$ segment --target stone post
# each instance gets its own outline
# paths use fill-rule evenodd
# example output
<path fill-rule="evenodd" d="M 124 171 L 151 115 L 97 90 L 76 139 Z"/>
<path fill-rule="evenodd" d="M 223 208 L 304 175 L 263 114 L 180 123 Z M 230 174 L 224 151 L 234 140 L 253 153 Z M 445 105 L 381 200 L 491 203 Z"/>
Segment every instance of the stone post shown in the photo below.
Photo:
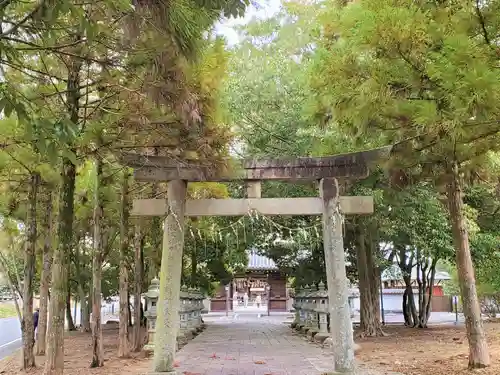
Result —
<path fill-rule="evenodd" d="M 167 183 L 167 196 L 168 214 L 165 220 L 160 278 L 160 294 L 158 304 L 158 313 L 155 337 L 155 346 L 153 362 L 153 372 L 175 374 L 174 360 L 177 344 L 177 335 L 179 331 L 179 307 L 182 260 L 184 241 L 185 214 L 187 183 L 181 180 L 174 180 Z"/>
<path fill-rule="evenodd" d="M 330 320 L 330 328 L 332 340 L 332 347 L 335 364 L 335 370 L 339 372 L 353 372 L 355 367 L 353 331 L 348 300 L 349 293 L 345 265 L 345 257 L 343 241 L 343 216 L 340 209 L 338 180 L 334 179 L 322 179 L 320 185 L 320 193 L 323 203 L 323 238 L 329 302 Z"/>

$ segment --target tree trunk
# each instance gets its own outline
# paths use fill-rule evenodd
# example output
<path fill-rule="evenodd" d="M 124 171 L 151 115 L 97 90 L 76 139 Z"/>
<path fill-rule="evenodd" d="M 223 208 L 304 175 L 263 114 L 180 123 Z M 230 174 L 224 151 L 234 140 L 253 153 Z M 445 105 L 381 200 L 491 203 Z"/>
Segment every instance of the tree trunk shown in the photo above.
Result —
<path fill-rule="evenodd" d="M 161 266 L 162 249 L 163 227 L 163 221 L 161 217 L 154 217 L 151 219 L 150 236 L 150 242 L 152 249 L 152 255 L 148 262 L 148 272 L 147 276 L 149 281 L 158 276 L 158 271 Z M 153 183 L 151 189 L 151 198 L 158 198 L 160 190 L 158 183 Z M 158 149 L 154 147 L 154 155 L 157 156 L 158 154 Z"/>
<path fill-rule="evenodd" d="M 74 321 L 72 316 L 71 305 L 71 290 L 69 278 L 68 276 L 67 298 L 66 299 L 66 319 L 68 323 L 68 331 L 75 331 L 76 329 Z M 69 273 L 68 271 L 68 275 L 69 277 Z"/>
<path fill-rule="evenodd" d="M 360 224 L 358 228 L 358 242 L 356 247 L 357 251 L 357 262 L 359 279 L 360 301 L 360 327 L 361 331 L 360 335 L 363 337 L 370 337 L 383 336 L 383 333 L 378 315 L 379 306 L 377 302 L 377 292 L 375 296 L 372 295 L 377 286 L 377 282 L 373 278 L 373 273 L 372 271 L 375 267 L 373 260 L 371 244 L 366 246 L 365 232 L 366 228 L 359 219 Z"/>
<path fill-rule="evenodd" d="M 74 242 L 76 243 L 75 250 L 75 255 L 74 262 L 76 274 L 76 277 L 78 281 L 77 289 L 80 303 L 80 332 L 91 332 L 90 321 L 90 305 L 91 303 L 89 294 L 86 289 L 86 284 L 81 267 L 82 261 L 80 249 L 80 239 Z"/>
<path fill-rule="evenodd" d="M 378 336 L 385 336 L 385 334 L 382 330 L 381 321 L 381 304 L 380 300 L 381 274 L 381 268 L 377 260 L 377 254 L 380 254 L 378 237 L 373 238 L 370 235 L 370 239 L 367 243 L 366 251 L 367 263 L 367 268 L 370 290 L 371 304 L 373 311 L 372 313 L 380 329 L 378 332 Z"/>
<path fill-rule="evenodd" d="M 80 316 L 81 322 L 80 331 L 83 332 L 89 332 L 91 331 L 90 322 L 90 311 L 89 307 L 90 303 L 88 296 L 86 294 L 84 289 L 82 285 L 78 285 L 78 293 L 80 304 Z"/>
<path fill-rule="evenodd" d="M 456 252 L 456 262 L 458 270 L 458 276 L 461 293 L 466 328 L 469 346 L 469 368 L 483 368 L 490 365 L 490 358 L 487 344 L 482 322 L 479 302 L 476 289 L 474 269 L 470 253 L 468 231 L 463 211 L 463 207 L 462 188 L 459 173 L 459 166 L 455 161 L 451 166 L 450 175 L 450 182 L 448 186 L 447 196 L 454 240 Z"/>
<path fill-rule="evenodd" d="M 23 348 L 22 352 L 23 356 L 23 370 L 35 367 L 35 358 L 33 349 L 35 340 L 34 339 L 33 302 L 33 282 L 35 275 L 35 264 L 37 232 L 37 199 L 40 177 L 38 173 L 32 173 L 28 198 L 27 229 L 27 239 L 25 244 L 24 261 L 23 301 L 23 314 L 21 324 Z"/>
<path fill-rule="evenodd" d="M 129 323 L 129 306 L 128 295 L 129 297 L 128 281 L 127 254 L 129 250 L 129 201 L 128 197 L 129 193 L 129 175 L 128 170 L 125 170 L 123 177 L 121 196 L 120 239 L 119 285 L 119 339 L 118 356 L 121 358 L 125 358 L 130 356 L 130 347 L 128 339 Z"/>
<path fill-rule="evenodd" d="M 409 327 L 415 327 L 418 323 L 418 314 L 415 302 L 413 290 L 411 283 L 411 276 L 402 276 L 406 286 L 405 292 L 407 296 L 406 306 L 409 322 Z"/>
<path fill-rule="evenodd" d="M 128 326 L 131 327 L 132 327 L 133 324 L 132 319 L 132 312 L 131 310 L 132 304 L 130 300 L 130 291 L 128 291 L 127 294 L 127 298 L 128 304 L 127 302 L 128 318 Z"/>
<path fill-rule="evenodd" d="M 425 286 L 425 276 L 421 275 L 423 274 L 422 270 L 426 267 L 422 260 L 420 256 L 420 251 L 417 250 L 417 254 L 416 275 L 416 279 L 418 287 L 418 318 L 417 325 L 420 329 L 420 318 L 421 312 L 424 308 Z"/>
<path fill-rule="evenodd" d="M 104 363 L 104 353 L 102 337 L 101 308 L 102 299 L 101 294 L 102 266 L 103 242 L 103 230 L 102 226 L 103 212 L 103 204 L 101 196 L 101 189 L 103 169 L 103 163 L 99 155 L 96 159 L 96 179 L 95 190 L 93 223 L 94 227 L 92 274 L 92 320 L 91 324 L 92 332 L 92 351 L 93 355 L 90 367 L 93 368 L 98 367 L 102 367 Z"/>
<path fill-rule="evenodd" d="M 426 325 L 430 317 L 432 304 L 433 290 L 435 279 L 437 260 L 435 260 L 431 265 L 431 271 L 430 280 L 428 284 L 429 285 L 427 303 L 425 307 L 426 313 L 426 319 L 425 323 Z"/>
<path fill-rule="evenodd" d="M 437 259 L 433 259 L 429 267 L 426 266 L 422 267 L 422 295 L 423 293 L 422 302 L 422 306 L 419 310 L 419 319 L 418 328 L 427 328 L 427 324 L 430 317 L 431 312 L 431 308 L 433 288 L 435 278 Z"/>
<path fill-rule="evenodd" d="M 408 305 L 408 290 L 406 287 L 403 294 L 402 307 L 404 319 L 404 325 L 407 326 L 412 326 L 412 319 L 410 311 Z"/>
<path fill-rule="evenodd" d="M 411 282 L 411 277 L 412 269 L 414 266 L 414 253 L 409 258 L 407 255 L 407 251 L 405 245 L 396 244 L 395 247 L 397 250 L 399 256 L 398 265 L 402 273 L 404 284 L 405 282 L 405 291 L 403 297 L 403 312 L 406 326 L 415 327 L 418 323 L 418 315 L 415 303 L 413 290 Z"/>
<path fill-rule="evenodd" d="M 39 317 L 38 326 L 36 334 L 37 338 L 36 343 L 36 355 L 45 355 L 46 349 L 47 322 L 48 314 L 48 310 L 50 279 L 50 272 L 52 260 L 52 213 L 53 209 L 52 194 L 47 192 L 47 197 L 45 203 L 42 227 L 44 232 L 44 242 L 43 249 L 42 268 L 40 280 L 40 294 Z"/>
<path fill-rule="evenodd" d="M 57 228 L 58 245 L 55 249 L 52 268 L 50 307 L 50 321 L 47 345 L 47 354 L 44 371 L 44 375 L 63 375 L 64 367 L 64 312 L 67 289 L 67 275 L 70 265 L 70 259 L 73 241 L 74 198 L 76 171 L 76 167 L 69 158 L 63 157 L 61 174 L 62 178 L 59 200 L 58 230 Z M 69 119 L 73 125 L 77 126 L 79 122 L 80 74 L 83 60 L 75 58 L 67 61 L 66 105 Z M 77 42 L 82 40 L 83 35 L 79 34 L 74 37 Z M 67 145 L 72 153 L 76 149 L 71 149 L 71 145 Z"/>
<path fill-rule="evenodd" d="M 142 254 L 142 237 L 143 237 L 141 225 L 138 221 L 135 225 L 134 241 L 135 259 L 135 283 L 134 292 L 135 290 L 134 299 L 134 341 L 133 350 L 138 353 L 142 348 L 141 325 L 141 303 L 142 283 L 143 277 Z"/>

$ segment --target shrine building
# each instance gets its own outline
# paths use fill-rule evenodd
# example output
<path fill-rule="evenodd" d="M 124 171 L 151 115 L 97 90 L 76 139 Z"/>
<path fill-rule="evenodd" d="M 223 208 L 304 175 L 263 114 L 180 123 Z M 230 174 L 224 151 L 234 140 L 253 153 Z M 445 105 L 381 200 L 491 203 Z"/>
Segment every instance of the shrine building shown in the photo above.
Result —
<path fill-rule="evenodd" d="M 211 300 L 210 307 L 210 311 L 226 311 L 226 300 L 228 303 L 228 311 L 238 310 L 243 311 L 246 309 L 251 310 L 257 308 L 258 296 L 260 296 L 260 308 L 266 310 L 269 303 L 269 312 L 283 312 L 287 311 L 287 302 L 288 298 L 287 283 L 287 278 L 285 274 L 281 273 L 273 260 L 265 256 L 258 254 L 255 249 L 247 250 L 248 256 L 248 264 L 245 272 L 234 275 L 233 279 L 229 286 L 228 296 L 226 296 L 226 287 L 221 285 L 214 296 Z M 246 293 L 248 298 L 244 298 Z"/>

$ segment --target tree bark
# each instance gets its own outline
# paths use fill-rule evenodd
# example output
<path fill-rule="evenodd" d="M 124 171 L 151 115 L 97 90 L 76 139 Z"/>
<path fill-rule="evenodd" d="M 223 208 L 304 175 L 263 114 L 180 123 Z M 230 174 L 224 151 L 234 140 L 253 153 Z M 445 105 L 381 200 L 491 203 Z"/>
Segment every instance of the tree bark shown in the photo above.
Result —
<path fill-rule="evenodd" d="M 76 244 L 75 249 L 74 266 L 75 264 L 76 277 L 78 281 L 77 290 L 80 303 L 80 318 L 81 322 L 80 329 L 81 332 L 91 332 L 90 321 L 90 305 L 91 303 L 89 294 L 86 289 L 86 283 L 81 269 L 82 261 L 80 243 L 80 237 L 75 242 Z"/>
<path fill-rule="evenodd" d="M 68 331 L 75 331 L 76 329 L 74 321 L 72 316 L 71 305 L 71 290 L 69 278 L 68 276 L 68 282 L 66 304 L 66 319 L 68 323 Z M 68 275 L 69 277 L 69 273 L 68 271 Z"/>
<path fill-rule="evenodd" d="M 63 156 L 61 173 L 62 179 L 59 200 L 59 209 L 57 234 L 58 240 L 58 245 L 55 249 L 52 268 L 50 308 L 50 321 L 47 345 L 47 354 L 44 371 L 44 375 L 63 375 L 64 367 L 64 312 L 67 289 L 67 275 L 70 265 L 70 259 L 73 242 L 74 196 L 76 173 L 76 167 L 69 158 Z M 83 63 L 82 59 L 73 58 L 67 61 L 66 106 L 69 119 L 73 125 L 77 126 L 79 122 L 80 72 Z M 83 36 L 79 33 L 75 37 L 75 41 L 80 42 Z M 76 152 L 70 144 L 70 152 Z"/>
<path fill-rule="evenodd" d="M 22 352 L 23 356 L 23 370 L 35 367 L 35 358 L 33 349 L 35 340 L 34 339 L 33 302 L 33 282 L 35 275 L 36 248 L 37 232 L 37 204 L 38 192 L 40 181 L 40 177 L 38 173 L 31 173 L 30 187 L 28 196 L 27 231 L 27 238 L 25 246 L 24 259 L 23 303 L 23 314 L 21 324 L 23 348 Z"/>
<path fill-rule="evenodd" d="M 119 339 L 118 356 L 121 358 L 125 358 L 130 356 L 130 347 L 128 338 L 129 330 L 129 307 L 128 295 L 129 297 L 128 282 L 127 254 L 129 250 L 129 179 L 129 175 L 128 170 L 125 170 L 122 183 L 121 200 L 120 234 L 120 252 L 119 275 Z"/>
<path fill-rule="evenodd" d="M 470 252 L 468 231 L 463 211 L 462 183 L 460 179 L 458 162 L 453 162 L 449 172 L 450 177 L 450 181 L 448 185 L 447 197 L 456 252 L 456 262 L 458 270 L 458 276 L 461 293 L 466 328 L 469 346 L 469 368 L 483 368 L 490 365 L 490 358 L 486 339 L 483 327 L 479 302 L 475 282 L 475 274 Z"/>
<path fill-rule="evenodd" d="M 425 324 L 426 326 L 430 317 L 432 304 L 433 290 L 435 279 L 437 260 L 433 260 L 430 271 L 431 272 L 428 290 L 428 294 L 427 303 L 425 307 Z"/>
<path fill-rule="evenodd" d="M 128 316 L 128 326 L 131 327 L 132 327 L 133 324 L 132 319 L 132 312 L 131 310 L 132 304 L 130 300 L 130 290 L 128 290 L 127 293 L 127 298 L 128 304 L 127 302 Z"/>
<path fill-rule="evenodd" d="M 407 326 L 412 326 L 412 319 L 410 311 L 408 305 L 408 290 L 406 287 L 403 294 L 402 306 L 404 321 L 404 325 Z"/>
<path fill-rule="evenodd" d="M 101 158 L 97 155 L 96 160 L 96 180 L 94 204 L 93 224 L 94 226 L 92 274 L 92 291 L 93 295 L 92 302 L 92 320 L 91 324 L 92 332 L 92 360 L 90 366 L 91 368 L 102 367 L 104 363 L 104 353 L 102 336 L 101 307 L 102 300 L 101 295 L 102 265 L 102 257 L 104 248 L 103 243 L 103 230 L 102 226 L 103 214 L 103 204 L 101 194 L 101 189 L 103 169 L 103 163 Z"/>
<path fill-rule="evenodd" d="M 38 326 L 36 334 L 37 338 L 36 343 L 36 355 L 45 355 L 46 349 L 47 324 L 50 280 L 50 272 L 52 261 L 52 213 L 53 209 L 52 194 L 47 191 L 47 196 L 45 201 L 42 227 L 44 232 L 44 238 L 42 264 L 42 268 L 40 280 L 40 294 L 39 317 Z"/>
<path fill-rule="evenodd" d="M 420 328 L 427 328 L 427 324 L 430 317 L 431 312 L 431 308 L 433 289 L 434 282 L 435 278 L 437 259 L 433 259 L 430 265 L 425 265 L 421 266 L 421 278 L 422 276 L 421 288 L 419 284 L 419 291 L 422 295 L 421 299 L 422 301 L 421 307 L 419 308 L 418 315 L 419 315 L 418 326 Z"/>
<path fill-rule="evenodd" d="M 415 303 L 413 290 L 411 282 L 411 277 L 412 269 L 414 266 L 414 253 L 408 258 L 406 247 L 403 245 L 396 244 L 395 247 L 397 250 L 399 256 L 398 265 L 402 273 L 404 284 L 405 282 L 405 291 L 403 297 L 403 312 L 406 326 L 415 327 L 418 323 L 418 315 Z"/>
<path fill-rule="evenodd" d="M 415 302 L 413 290 L 411 283 L 411 276 L 402 276 L 406 286 L 405 292 L 407 297 L 406 304 L 406 312 L 408 316 L 409 326 L 414 328 L 418 323 L 418 314 Z"/>
<path fill-rule="evenodd" d="M 378 300 L 377 281 L 373 278 L 375 266 L 373 259 L 371 242 L 367 247 L 366 243 L 365 233 L 366 227 L 362 225 L 362 220 L 359 220 L 359 227 L 357 228 L 358 236 L 358 242 L 356 247 L 357 251 L 357 262 L 359 279 L 360 301 L 360 328 L 362 337 L 375 337 L 384 335 L 382 330 L 378 312 L 379 308 Z"/>
<path fill-rule="evenodd" d="M 162 253 L 162 231 L 163 225 L 161 217 L 153 217 L 151 220 L 151 224 L 149 234 L 150 242 L 152 249 L 152 255 L 148 261 L 148 268 L 147 281 L 151 280 L 158 276 L 158 269 L 161 265 Z M 160 190 L 158 183 L 153 183 L 151 187 L 151 198 L 157 198 L 159 194 Z M 155 156 L 159 155 L 158 148 L 154 148 L 154 154 Z"/>
<path fill-rule="evenodd" d="M 82 324 L 81 331 L 84 332 L 91 332 L 91 324 L 90 320 L 91 310 L 91 300 L 92 296 L 90 291 L 88 291 L 87 295 L 85 295 L 85 291 L 82 288 L 82 291 L 84 291 L 83 295 L 83 299 L 79 299 L 84 302 L 81 303 L 81 309 L 80 307 Z"/>
<path fill-rule="evenodd" d="M 421 316 L 424 311 L 425 295 L 426 284 L 425 275 L 427 267 L 427 260 L 422 258 L 420 251 L 421 250 L 417 250 L 416 276 L 416 279 L 418 287 L 418 320 L 416 326 L 423 328 L 420 326 Z"/>
<path fill-rule="evenodd" d="M 142 253 L 142 247 L 143 239 L 142 228 L 140 222 L 135 223 L 134 239 L 135 261 L 134 296 L 134 335 L 133 333 L 134 341 L 133 350 L 138 353 L 142 348 L 141 325 L 141 304 L 142 284 L 143 276 Z"/>

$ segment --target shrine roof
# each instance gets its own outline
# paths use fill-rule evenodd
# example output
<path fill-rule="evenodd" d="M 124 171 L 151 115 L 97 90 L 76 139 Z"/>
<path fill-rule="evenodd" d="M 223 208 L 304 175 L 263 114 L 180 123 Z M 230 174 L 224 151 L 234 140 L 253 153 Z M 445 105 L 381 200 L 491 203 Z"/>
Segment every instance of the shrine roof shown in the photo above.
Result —
<path fill-rule="evenodd" d="M 253 249 L 248 251 L 248 256 L 249 258 L 247 268 L 249 270 L 278 270 L 278 268 L 273 260 L 265 256 L 258 254 L 256 250 Z"/>

